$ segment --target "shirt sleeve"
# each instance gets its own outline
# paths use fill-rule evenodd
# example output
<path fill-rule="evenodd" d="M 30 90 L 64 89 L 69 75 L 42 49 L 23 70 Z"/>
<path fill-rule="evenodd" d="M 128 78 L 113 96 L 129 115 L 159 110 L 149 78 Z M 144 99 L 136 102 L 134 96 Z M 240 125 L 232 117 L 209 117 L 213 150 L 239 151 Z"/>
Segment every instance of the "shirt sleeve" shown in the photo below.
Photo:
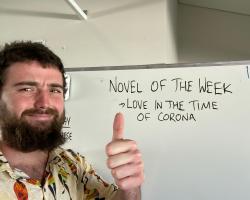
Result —
<path fill-rule="evenodd" d="M 78 153 L 76 158 L 80 165 L 80 168 L 79 172 L 80 172 L 78 187 L 80 191 L 81 190 L 83 194 L 83 200 L 111 200 L 115 195 L 118 189 L 116 185 L 107 183 L 98 175 L 90 164 L 86 162 L 85 157 L 84 157 L 79 154 Z"/>

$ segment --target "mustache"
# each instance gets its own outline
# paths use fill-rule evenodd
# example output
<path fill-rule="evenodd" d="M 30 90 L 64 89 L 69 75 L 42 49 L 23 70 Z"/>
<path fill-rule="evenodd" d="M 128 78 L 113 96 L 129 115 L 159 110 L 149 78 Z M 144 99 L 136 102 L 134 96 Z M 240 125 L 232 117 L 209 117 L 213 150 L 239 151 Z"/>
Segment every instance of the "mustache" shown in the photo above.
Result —
<path fill-rule="evenodd" d="M 28 109 L 22 112 L 21 117 L 26 115 L 41 114 L 45 114 L 57 116 L 59 115 L 57 110 L 50 108 L 43 109 L 31 108 L 32 109 Z"/>

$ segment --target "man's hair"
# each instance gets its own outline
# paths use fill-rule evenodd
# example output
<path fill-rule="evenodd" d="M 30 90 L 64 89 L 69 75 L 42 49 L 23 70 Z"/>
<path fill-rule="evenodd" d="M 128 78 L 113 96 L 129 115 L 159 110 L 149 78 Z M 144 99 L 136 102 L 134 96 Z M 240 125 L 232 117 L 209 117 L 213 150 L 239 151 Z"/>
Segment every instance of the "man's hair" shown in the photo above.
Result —
<path fill-rule="evenodd" d="M 13 64 L 19 62 L 25 62 L 36 61 L 40 64 L 45 68 L 50 67 L 56 68 L 61 72 L 63 80 L 64 94 L 66 91 L 66 83 L 64 73 L 65 73 L 63 64 L 60 58 L 47 47 L 44 45 L 38 42 L 26 41 L 16 41 L 14 42 L 5 44 L 1 50 L 0 51 L 0 90 L 4 84 L 6 76 L 6 70 Z"/>

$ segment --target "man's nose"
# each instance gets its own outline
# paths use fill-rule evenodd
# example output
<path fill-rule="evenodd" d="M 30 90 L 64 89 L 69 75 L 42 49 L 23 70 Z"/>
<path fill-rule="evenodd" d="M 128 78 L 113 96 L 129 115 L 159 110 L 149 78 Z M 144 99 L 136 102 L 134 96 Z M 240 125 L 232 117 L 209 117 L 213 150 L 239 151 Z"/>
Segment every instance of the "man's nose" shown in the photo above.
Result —
<path fill-rule="evenodd" d="M 35 108 L 46 108 L 50 106 L 50 99 L 49 92 L 45 90 L 39 90 L 37 94 L 36 95 L 34 104 Z"/>

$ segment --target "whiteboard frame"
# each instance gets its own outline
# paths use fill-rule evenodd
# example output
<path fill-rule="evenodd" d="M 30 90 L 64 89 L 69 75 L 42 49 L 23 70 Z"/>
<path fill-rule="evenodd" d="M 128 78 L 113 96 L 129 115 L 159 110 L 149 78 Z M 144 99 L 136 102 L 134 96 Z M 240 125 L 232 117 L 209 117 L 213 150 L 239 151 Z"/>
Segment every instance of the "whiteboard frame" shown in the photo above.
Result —
<path fill-rule="evenodd" d="M 234 159 L 232 159 L 228 157 L 226 153 L 230 151 L 225 151 L 225 154 L 221 151 L 223 153 L 219 154 L 215 154 L 216 150 L 220 147 L 219 145 L 217 149 L 213 147 L 213 151 L 210 150 L 210 145 L 204 145 L 206 140 L 204 139 L 204 143 L 198 143 L 190 148 L 193 143 L 196 144 L 196 142 L 191 139 L 184 145 L 180 151 L 178 149 L 180 145 L 181 144 L 185 144 L 186 140 L 184 139 L 188 137 L 193 138 L 188 135 L 184 137 L 183 138 L 182 131 L 176 131 L 180 133 L 175 137 L 172 133 L 167 136 L 169 142 L 173 141 L 174 145 L 170 145 L 169 148 L 168 154 L 168 158 L 171 163 L 172 155 L 177 157 L 173 158 L 177 161 L 172 163 L 175 163 L 171 165 L 168 165 L 169 169 L 168 170 L 168 174 L 165 176 L 169 178 L 167 182 L 164 182 L 164 176 L 162 176 L 160 180 L 158 175 L 155 176 L 158 182 L 161 183 L 161 182 L 165 184 L 166 188 L 173 191 L 167 194 L 167 198 L 172 199 L 182 199 L 184 198 L 179 198 L 184 195 L 183 194 L 187 195 L 186 199 L 190 199 L 193 194 L 196 194 L 193 189 L 199 188 L 200 194 L 207 198 L 208 199 L 213 199 L 214 195 L 218 197 L 214 199 L 221 199 L 221 195 L 225 195 L 221 192 L 217 192 L 214 194 L 210 193 L 208 189 L 205 187 L 199 182 L 201 176 L 206 178 L 206 173 L 203 172 L 205 172 L 212 174 L 212 178 L 214 173 L 216 175 L 217 168 L 219 174 L 221 168 L 224 172 L 224 162 L 227 167 L 227 163 L 231 164 L 231 159 L 234 163 Z M 205 66 L 206 67 L 210 68 L 212 71 L 214 68 L 216 73 L 216 68 L 213 67 L 219 67 L 218 71 L 222 70 L 221 69 L 230 73 L 230 68 L 231 70 L 233 66 L 239 67 L 240 71 L 243 67 L 243 72 L 248 71 L 248 66 L 250 70 L 250 60 L 245 60 L 243 61 L 218 62 L 196 63 L 189 63 L 161 64 L 149 64 L 141 65 L 109 66 L 91 67 L 69 68 L 66 69 L 66 72 L 74 72 L 71 74 L 78 75 L 78 73 L 73 73 L 75 72 L 79 72 L 79 74 L 84 75 L 84 78 L 80 77 L 84 80 L 89 80 L 88 77 L 89 73 L 91 75 L 96 73 L 99 74 L 98 79 L 99 80 L 101 76 L 100 74 L 107 74 L 111 73 L 113 74 L 126 73 L 130 73 L 129 69 L 133 72 L 132 70 L 141 70 L 144 72 L 150 72 L 152 69 L 162 69 L 162 71 L 169 69 L 173 69 L 174 72 L 176 68 L 176 70 L 181 73 L 183 71 L 190 70 L 192 73 L 192 70 L 195 71 L 199 68 L 205 69 L 206 72 Z M 102 164 L 104 165 L 105 161 L 106 160 L 101 161 L 102 155 L 99 150 L 99 148 L 96 152 L 94 148 L 92 149 L 88 149 L 86 155 L 85 153 L 83 154 L 87 157 L 92 158 L 91 163 L 95 165 L 95 168 L 100 170 L 101 173 L 102 169 L 103 171 L 104 172 L 99 174 L 103 177 L 110 182 L 114 181 L 110 180 L 106 169 Z M 152 191 L 156 190 L 158 186 L 159 185 L 155 184 L 151 185 L 152 182 L 156 182 L 154 176 L 148 175 L 147 180 L 147 184 L 143 184 L 142 190 L 143 198 L 153 199 L 151 197 L 150 191 Z M 235 177 L 239 180 L 240 180 L 241 186 L 245 192 L 244 192 L 240 195 L 250 195 L 248 191 L 244 189 L 246 187 L 243 187 L 246 182 L 245 178 L 241 179 L 247 170 L 243 170 L 241 171 L 243 175 L 237 175 L 237 170 L 233 170 L 238 166 L 231 165 L 230 166 L 235 166 L 231 168 L 234 173 L 230 174 L 230 178 L 231 177 Z M 142 148 L 147 146 L 147 142 L 146 144 L 142 143 L 140 143 L 142 152 L 143 152 L 145 165 L 149 166 L 150 165 L 146 164 L 151 162 L 151 157 L 155 152 L 151 154 L 145 149 L 147 148 Z M 231 185 L 230 183 L 226 184 L 226 186 L 223 186 L 224 183 L 228 183 L 226 181 L 228 176 L 226 175 L 231 172 L 229 167 L 227 171 L 225 172 L 225 176 L 223 175 L 224 173 L 220 176 L 217 176 L 221 178 L 220 179 L 218 178 L 218 182 L 221 182 L 224 189 L 223 189 L 225 192 L 228 187 L 229 189 Z M 199 156 L 203 160 L 200 165 L 201 169 L 197 176 L 197 171 L 190 171 L 190 173 L 185 173 L 192 169 L 199 169 L 199 161 L 195 162 Z M 228 145 L 223 145 L 228 147 L 228 149 L 231 148 L 230 143 L 234 144 L 234 141 L 238 142 L 232 137 L 232 133 L 231 136 L 225 143 Z M 221 161 L 222 162 L 217 162 L 213 159 L 213 155 L 217 155 L 218 158 L 221 158 L 223 155 L 226 155 L 225 158 L 229 158 Z M 199 131 L 192 131 L 193 136 L 199 141 L 198 139 L 202 137 L 203 138 L 205 137 L 200 134 L 199 135 Z M 156 161 L 155 163 L 152 167 L 152 169 L 158 173 L 158 172 L 160 168 L 157 167 L 160 166 Z M 206 166 L 213 166 L 214 162 L 218 167 L 212 168 L 214 167 L 212 167 L 206 171 L 206 167 L 202 168 L 206 165 L 201 164 L 203 163 L 207 164 L 211 164 Z M 220 144 L 220 141 L 225 141 L 224 136 L 222 133 L 219 137 L 218 142 L 214 144 Z M 205 123 L 200 126 L 203 127 L 209 127 L 211 123 L 206 123 L 206 118 L 203 122 Z M 236 161 L 240 161 L 241 157 L 240 157 L 236 155 L 240 155 L 241 151 L 239 151 L 238 154 L 235 154 Z M 184 177 L 187 177 L 183 179 L 178 176 L 180 175 L 175 172 L 183 172 Z M 189 155 L 190 152 L 190 157 L 187 156 L 187 158 L 191 158 L 191 161 L 187 159 L 182 159 L 183 155 Z M 187 187 L 189 186 L 189 182 L 188 180 L 195 180 L 191 182 L 194 183 L 195 187 L 193 186 Z M 176 196 L 178 197 L 172 198 L 178 193 L 174 192 L 175 191 L 181 191 L 181 196 Z M 233 197 L 238 194 L 234 192 L 234 190 L 229 194 Z M 248 157 L 241 162 L 246 163 L 247 163 L 249 159 Z M 188 181 L 183 181 L 183 183 L 182 184 L 178 183 L 178 180 L 186 180 Z M 199 152 L 203 152 L 205 153 L 202 157 L 199 155 Z M 198 149 L 201 145 L 199 144 L 203 144 L 203 150 Z M 189 162 L 190 164 L 183 168 L 184 164 Z M 162 147 L 162 156 L 165 152 L 165 151 Z M 192 168 L 192 166 L 197 166 L 194 164 L 198 164 L 198 167 Z M 189 128 L 188 126 L 183 128 L 185 128 L 184 131 L 188 129 Z M 178 137 L 182 137 L 179 144 L 179 142 Z M 208 136 L 208 132 L 206 132 L 204 136 Z M 163 145 L 157 143 L 158 146 L 162 146 L 163 148 Z M 157 132 L 161 133 L 161 132 L 157 130 L 154 132 L 158 133 Z M 217 137 L 217 133 L 214 131 L 213 132 Z M 127 131 L 127 133 L 132 133 L 132 131 Z M 240 135 L 243 139 L 244 135 L 244 134 Z M 207 155 L 208 155 L 210 159 L 206 159 Z M 207 185 L 209 186 L 212 185 L 212 182 Z M 79 90 L 83 89 L 80 85 Z M 193 149 L 195 150 L 196 149 L 201 151 L 193 151 Z M 227 112 L 226 116 L 230 116 Z M 173 129 L 169 126 L 169 130 Z M 212 138 L 209 142 L 213 142 Z M 82 146 L 76 148 L 78 148 L 79 149 L 83 147 Z M 243 164 L 243 166 L 247 166 L 249 165 Z M 92 106 L 88 106 L 89 108 L 94 107 Z M 234 145 L 235 148 L 237 148 L 237 145 Z M 237 184 L 239 184 L 239 181 L 236 181 Z M 232 132 L 235 130 L 231 128 Z M 248 76 L 248 82 L 249 80 L 249 74 Z M 229 124 L 233 126 L 233 123 Z M 140 141 L 137 138 L 136 141 Z M 88 141 L 89 144 L 92 141 Z M 175 144 L 174 141 L 178 141 Z M 82 153 L 84 152 L 80 151 L 78 152 Z M 198 152 L 198 153 L 193 153 L 191 152 Z M 178 163 L 182 163 L 179 166 Z M 147 168 L 145 173 L 147 174 Z M 230 108 L 231 103 L 228 107 Z M 127 137 L 130 138 L 135 138 L 133 137 Z M 189 192 L 191 195 L 188 196 Z M 166 195 L 164 194 L 158 194 L 161 195 Z M 236 199 L 234 198 L 228 198 L 231 199 Z M 202 162 L 205 160 L 207 162 Z M 192 178 L 193 174 L 195 174 L 194 177 L 193 176 Z M 214 190 L 212 191 L 218 191 L 216 190 L 212 189 Z M 233 186 L 235 184 L 233 183 L 232 183 Z M 179 127 L 180 129 L 183 127 Z M 105 131 L 103 132 L 107 132 L 109 131 Z M 242 148 L 243 152 L 244 148 Z M 231 176 L 232 174 L 235 176 Z M 218 184 L 214 184 L 215 186 Z M 152 193 L 154 196 L 153 191 Z M 246 77 L 243 78 L 246 79 Z M 150 137 L 150 135 L 147 136 Z M 170 175 L 173 174 L 173 176 Z M 220 67 L 225 67 L 223 68 Z M 156 71 L 158 70 L 153 70 Z M 85 112 L 88 113 L 90 112 Z M 106 120 L 109 121 L 111 120 Z M 160 127 L 159 130 L 161 129 Z M 141 136 L 136 136 L 139 137 Z M 209 138 L 211 137 L 206 137 Z M 167 189 L 165 190 L 168 191 Z"/>
<path fill-rule="evenodd" d="M 199 67 L 218 66 L 223 66 L 221 67 L 236 65 L 250 65 L 250 60 L 243 60 L 241 61 L 234 61 L 212 62 L 192 63 L 183 63 L 165 64 L 166 63 L 158 64 L 153 64 L 139 65 L 135 65 L 115 66 L 110 66 L 90 67 L 83 67 L 65 68 L 66 73 L 67 72 L 82 71 L 101 71 L 120 70 L 131 70 L 150 69 L 170 68 L 176 68 L 195 67 Z"/>

